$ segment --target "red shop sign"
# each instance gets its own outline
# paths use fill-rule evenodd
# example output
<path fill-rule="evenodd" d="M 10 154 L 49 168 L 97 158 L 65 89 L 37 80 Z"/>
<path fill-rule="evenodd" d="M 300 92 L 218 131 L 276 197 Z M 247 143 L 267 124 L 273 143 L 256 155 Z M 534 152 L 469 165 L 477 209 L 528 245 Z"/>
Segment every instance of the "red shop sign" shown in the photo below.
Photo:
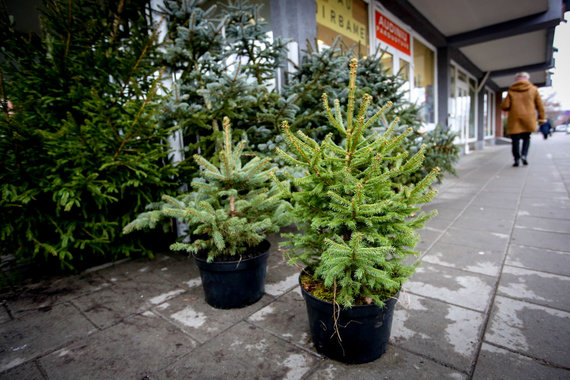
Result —
<path fill-rule="evenodd" d="M 378 11 L 375 12 L 376 38 L 403 52 L 408 55 L 410 55 L 410 37 L 408 33 Z"/>

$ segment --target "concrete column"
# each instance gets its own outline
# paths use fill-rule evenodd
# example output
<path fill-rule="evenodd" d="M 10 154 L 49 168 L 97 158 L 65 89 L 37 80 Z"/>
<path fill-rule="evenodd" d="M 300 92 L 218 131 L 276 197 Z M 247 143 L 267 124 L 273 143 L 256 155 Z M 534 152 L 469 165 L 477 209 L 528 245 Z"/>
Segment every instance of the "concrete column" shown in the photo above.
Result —
<path fill-rule="evenodd" d="M 477 122 L 477 140 L 475 144 L 476 149 L 483 149 L 485 145 L 484 138 L 484 127 L 485 123 L 484 106 L 484 97 L 485 89 L 483 88 L 476 94 L 477 98 L 477 109 L 475 115 Z"/>
<path fill-rule="evenodd" d="M 294 40 L 298 43 L 299 57 L 302 55 L 301 51 L 306 49 L 306 41 L 308 40 L 314 43 L 317 29 L 316 24 L 316 2 L 304 0 L 270 0 L 272 29 L 275 37 L 289 38 Z"/>
<path fill-rule="evenodd" d="M 437 123 L 448 127 L 448 99 L 451 88 L 451 83 L 449 71 L 450 63 L 451 61 L 448 47 L 442 47 L 437 49 L 437 74 L 438 98 L 437 115 L 436 119 Z"/>
<path fill-rule="evenodd" d="M 496 102 L 495 105 L 496 109 L 495 118 L 495 137 L 505 137 L 503 131 L 503 112 L 500 106 L 501 103 L 503 99 L 502 98 L 502 93 L 501 91 L 497 91 L 496 93 L 495 91 L 495 98 Z"/>

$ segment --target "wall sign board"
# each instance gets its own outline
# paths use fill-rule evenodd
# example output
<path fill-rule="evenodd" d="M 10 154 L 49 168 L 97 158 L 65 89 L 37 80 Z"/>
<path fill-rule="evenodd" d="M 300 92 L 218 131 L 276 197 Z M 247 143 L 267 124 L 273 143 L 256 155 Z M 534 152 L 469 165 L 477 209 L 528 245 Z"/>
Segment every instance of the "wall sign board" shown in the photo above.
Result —
<path fill-rule="evenodd" d="M 410 34 L 396 24 L 388 18 L 379 12 L 375 10 L 375 24 L 376 38 L 410 56 Z"/>

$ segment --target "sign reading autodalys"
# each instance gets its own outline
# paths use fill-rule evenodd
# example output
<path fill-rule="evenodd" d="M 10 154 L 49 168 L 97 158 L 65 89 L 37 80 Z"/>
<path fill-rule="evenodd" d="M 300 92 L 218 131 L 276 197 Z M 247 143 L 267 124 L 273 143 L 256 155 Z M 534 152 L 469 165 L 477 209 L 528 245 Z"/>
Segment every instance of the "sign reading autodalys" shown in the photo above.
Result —
<path fill-rule="evenodd" d="M 375 16 L 376 38 L 399 50 L 408 55 L 410 55 L 410 34 L 404 30 L 378 11 L 376 11 Z"/>
<path fill-rule="evenodd" d="M 356 43 L 364 47 L 368 47 L 368 5 L 361 0 L 316 0 L 317 10 L 316 18 L 317 24 L 317 38 L 330 45 L 334 39 L 339 34 L 343 36 L 343 41 L 349 45 Z"/>

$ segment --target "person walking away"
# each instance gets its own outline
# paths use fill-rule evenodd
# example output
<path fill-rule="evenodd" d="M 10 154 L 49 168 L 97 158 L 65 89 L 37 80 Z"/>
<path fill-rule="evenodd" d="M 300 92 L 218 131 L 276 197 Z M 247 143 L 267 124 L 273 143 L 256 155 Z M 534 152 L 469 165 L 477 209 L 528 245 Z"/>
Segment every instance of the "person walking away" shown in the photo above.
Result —
<path fill-rule="evenodd" d="M 511 137 L 512 143 L 512 152 L 514 160 L 513 166 L 518 167 L 520 159 L 524 165 L 528 165 L 528 153 L 531 133 L 537 131 L 537 110 L 538 112 L 538 123 L 543 124 L 546 122 L 543 102 L 536 86 L 529 82 L 530 75 L 525 72 L 520 72 L 515 75 L 515 83 L 510 86 L 507 95 L 500 105 L 504 111 L 508 111 L 507 127 L 506 132 Z M 522 151 L 520 148 L 520 142 L 522 139 Z"/>
<path fill-rule="evenodd" d="M 552 128 L 552 126 L 549 119 L 547 119 L 547 121 L 543 124 L 540 127 L 540 131 L 543 135 L 545 140 L 549 137 L 548 136 L 552 134 L 551 130 Z"/>

